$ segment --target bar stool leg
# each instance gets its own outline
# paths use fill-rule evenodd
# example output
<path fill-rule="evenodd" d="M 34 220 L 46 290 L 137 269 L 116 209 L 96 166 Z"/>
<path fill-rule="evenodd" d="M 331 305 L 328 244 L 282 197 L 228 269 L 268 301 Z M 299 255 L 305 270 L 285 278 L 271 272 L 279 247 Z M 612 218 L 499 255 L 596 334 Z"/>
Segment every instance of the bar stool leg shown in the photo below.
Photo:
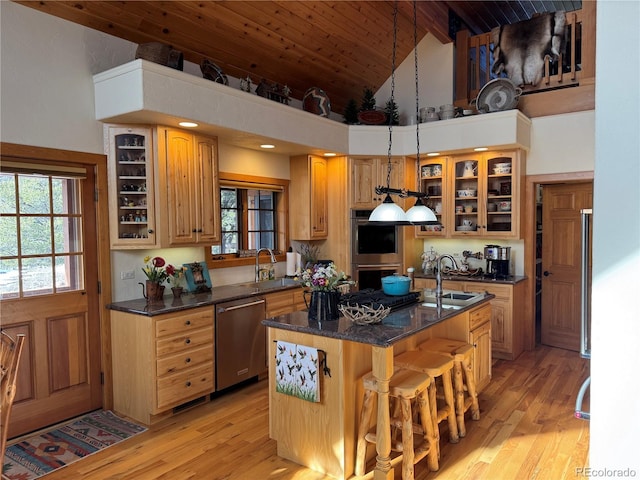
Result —
<path fill-rule="evenodd" d="M 468 393 L 471 400 L 471 411 L 473 420 L 480 420 L 480 411 L 479 407 L 477 391 L 476 392 L 475 376 L 473 370 L 472 365 L 469 358 L 466 358 L 462 361 L 462 365 L 464 370 Z"/>
<path fill-rule="evenodd" d="M 447 416 L 449 428 L 450 443 L 459 443 L 459 438 L 454 399 L 453 392 L 451 374 L 451 370 L 447 371 L 443 372 L 442 377 L 445 402 L 449 411 Z"/>
<path fill-rule="evenodd" d="M 414 480 L 414 456 L 415 458 L 413 442 L 413 422 L 411 408 L 411 400 L 407 398 L 400 398 L 401 409 L 403 457 L 402 468 L 402 480 Z"/>
<path fill-rule="evenodd" d="M 373 409 L 373 400 L 374 392 L 370 390 L 365 389 L 360 421 L 358 430 L 356 454 L 355 475 L 360 476 L 364 475 L 365 471 L 365 464 L 367 444 L 366 436 L 370 427 L 370 425 Z"/>
<path fill-rule="evenodd" d="M 464 382 L 463 379 L 462 364 L 458 361 L 454 361 L 454 383 L 456 411 L 457 417 L 459 436 L 464 438 L 466 435 L 466 430 L 464 418 L 465 410 Z"/>
<path fill-rule="evenodd" d="M 424 438 L 427 443 L 428 452 L 427 455 L 427 463 L 429 470 L 434 471 L 439 470 L 439 437 L 434 430 L 433 418 L 431 413 L 432 409 L 429 403 L 427 390 L 418 394 L 417 400 L 417 404 L 420 414 L 421 424 L 424 434 Z M 424 454 L 424 447 L 421 446 L 416 453 L 419 458 L 422 458 Z"/>

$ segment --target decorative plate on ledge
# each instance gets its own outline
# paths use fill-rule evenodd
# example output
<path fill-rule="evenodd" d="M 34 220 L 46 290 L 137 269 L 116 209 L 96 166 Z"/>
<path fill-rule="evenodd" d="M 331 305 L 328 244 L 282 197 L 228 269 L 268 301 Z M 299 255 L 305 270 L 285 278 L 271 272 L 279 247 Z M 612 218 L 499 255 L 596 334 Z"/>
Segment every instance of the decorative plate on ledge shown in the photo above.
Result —
<path fill-rule="evenodd" d="M 358 119 L 361 124 L 370 125 L 381 125 L 386 123 L 386 115 L 383 111 L 379 110 L 366 110 L 358 113 Z"/>

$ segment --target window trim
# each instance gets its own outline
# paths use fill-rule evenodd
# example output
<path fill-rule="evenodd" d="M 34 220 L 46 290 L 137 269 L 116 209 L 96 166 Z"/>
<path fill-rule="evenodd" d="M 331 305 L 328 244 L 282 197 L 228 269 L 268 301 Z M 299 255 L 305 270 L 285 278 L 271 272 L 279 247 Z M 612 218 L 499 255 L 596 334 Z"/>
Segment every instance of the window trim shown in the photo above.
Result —
<path fill-rule="evenodd" d="M 286 261 L 286 246 L 289 245 L 289 221 L 288 217 L 289 193 L 289 179 L 284 179 L 247 175 L 228 172 L 219 172 L 219 187 L 227 186 L 235 188 L 243 188 L 269 190 L 276 191 L 279 193 L 276 206 L 277 224 L 277 241 L 281 251 L 275 255 L 278 261 Z M 204 256 L 208 269 L 225 268 L 255 264 L 255 258 L 251 257 L 240 258 L 232 255 L 223 255 L 221 259 L 213 259 L 211 252 L 211 245 L 204 248 Z"/>

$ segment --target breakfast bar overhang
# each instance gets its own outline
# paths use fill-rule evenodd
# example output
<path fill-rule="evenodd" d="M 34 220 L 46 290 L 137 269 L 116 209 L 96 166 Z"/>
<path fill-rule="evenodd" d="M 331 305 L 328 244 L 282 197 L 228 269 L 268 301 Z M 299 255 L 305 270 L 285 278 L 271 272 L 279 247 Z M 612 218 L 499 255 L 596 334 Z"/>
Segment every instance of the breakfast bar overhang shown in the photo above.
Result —
<path fill-rule="evenodd" d="M 358 422 L 363 396 L 362 376 L 371 371 L 377 380 L 378 390 L 376 449 L 368 451 L 367 460 L 375 457 L 374 480 L 393 480 L 394 466 L 402 457 L 395 457 L 392 464 L 389 405 L 389 382 L 394 370 L 394 357 L 404 351 L 414 349 L 422 342 L 434 337 L 444 337 L 464 341 L 469 341 L 470 321 L 480 309 L 490 309 L 491 294 L 485 294 L 463 307 L 423 306 L 419 303 L 391 312 L 381 323 L 373 325 L 358 325 L 342 316 L 337 320 L 321 322 L 310 320 L 307 312 L 296 312 L 265 320 L 263 324 L 268 327 L 269 397 L 269 436 L 277 442 L 277 455 L 340 480 L 346 480 L 354 475 Z M 276 362 L 280 345 L 292 345 L 304 347 L 288 353 L 293 356 L 299 351 L 318 351 L 317 381 L 319 390 L 317 401 L 311 401 L 276 391 L 277 376 L 287 374 Z M 490 358 L 475 360 L 490 363 Z"/>

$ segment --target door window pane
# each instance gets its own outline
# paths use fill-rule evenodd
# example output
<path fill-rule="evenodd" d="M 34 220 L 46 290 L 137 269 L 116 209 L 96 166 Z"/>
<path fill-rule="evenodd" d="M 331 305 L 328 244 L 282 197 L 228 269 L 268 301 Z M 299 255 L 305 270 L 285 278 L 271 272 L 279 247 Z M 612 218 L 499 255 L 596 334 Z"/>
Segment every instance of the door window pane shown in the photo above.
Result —
<path fill-rule="evenodd" d="M 16 298 L 54 293 L 58 290 L 82 290 L 84 286 L 84 262 L 81 202 L 82 179 L 70 178 L 45 174 L 28 174 L 4 172 L 0 176 L 0 254 L 0 298 Z"/>

